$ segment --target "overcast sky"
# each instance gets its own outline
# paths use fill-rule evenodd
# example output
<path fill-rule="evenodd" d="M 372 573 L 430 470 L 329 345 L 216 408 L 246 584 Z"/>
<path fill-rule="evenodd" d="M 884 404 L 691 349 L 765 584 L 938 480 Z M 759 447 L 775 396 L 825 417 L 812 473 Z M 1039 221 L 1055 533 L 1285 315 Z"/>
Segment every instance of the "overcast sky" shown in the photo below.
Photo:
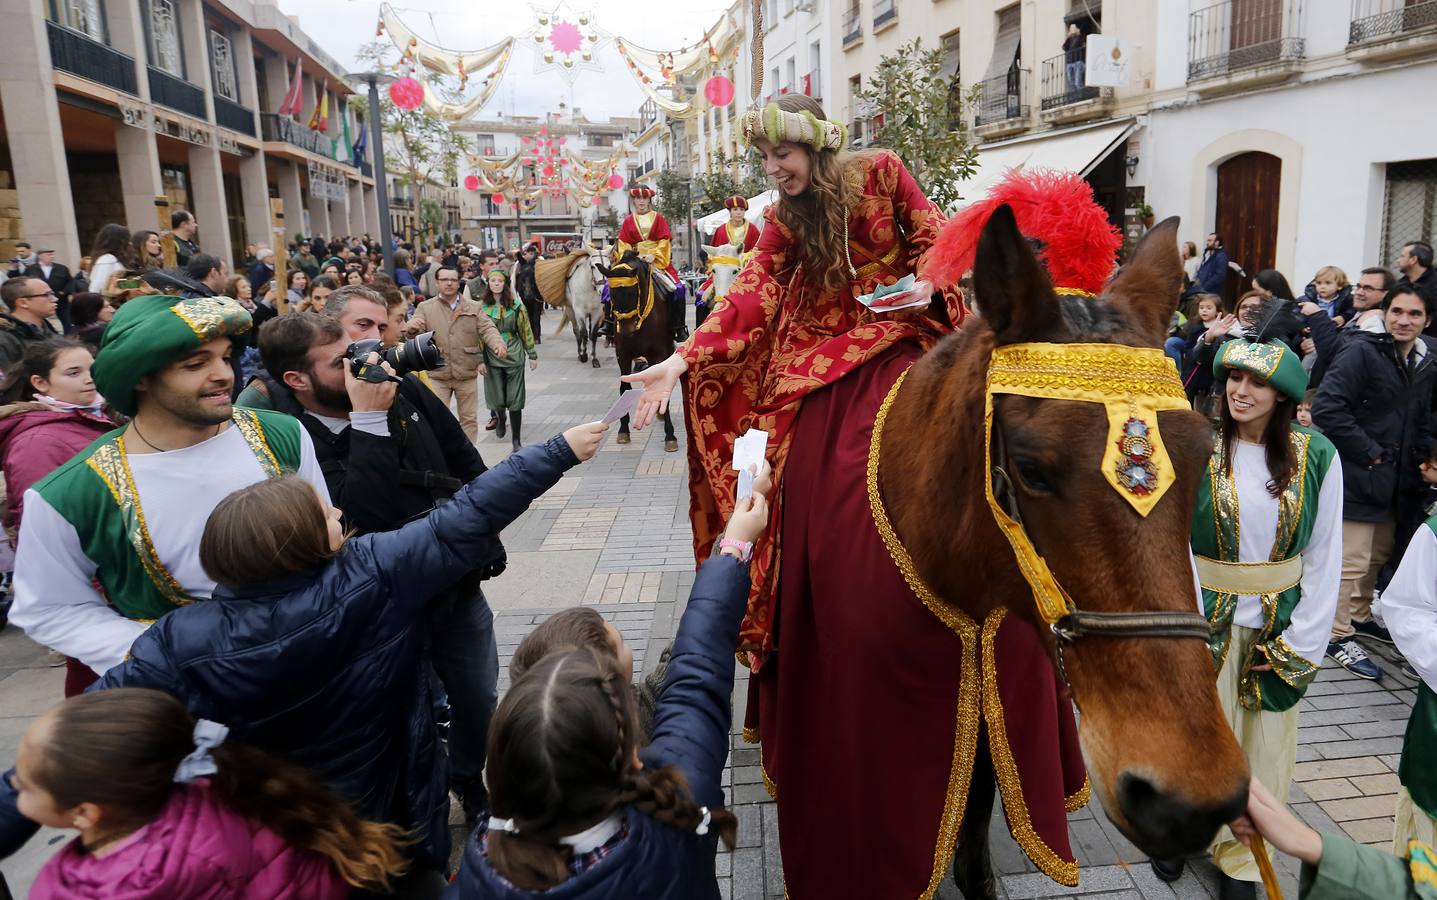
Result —
<path fill-rule="evenodd" d="M 609 39 L 595 56 L 603 71 L 581 71 L 572 82 L 555 72 L 537 72 L 533 40 L 526 40 L 515 51 L 498 92 L 477 118 L 489 118 L 502 112 L 533 116 L 557 110 L 561 100 L 578 107 L 593 121 L 617 115 L 635 115 L 645 97 Z M 417 35 L 452 50 L 469 50 L 491 45 L 508 36 L 521 37 L 536 26 L 536 13 L 556 9 L 560 0 L 549 0 L 532 7 L 520 0 L 395 0 L 396 15 Z M 599 31 L 657 50 L 671 49 L 697 41 L 729 6 L 713 0 L 573 0 L 571 10 L 592 12 Z M 302 29 L 343 65 L 356 67 L 355 52 L 361 45 L 374 41 L 380 3 L 371 0 L 278 0 L 281 10 L 299 18 Z"/>

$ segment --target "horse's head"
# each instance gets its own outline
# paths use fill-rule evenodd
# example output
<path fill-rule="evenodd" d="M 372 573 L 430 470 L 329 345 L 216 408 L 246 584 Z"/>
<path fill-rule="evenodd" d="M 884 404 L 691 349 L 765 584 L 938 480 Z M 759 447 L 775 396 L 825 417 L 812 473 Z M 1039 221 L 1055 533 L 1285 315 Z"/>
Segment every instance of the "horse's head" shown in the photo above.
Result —
<path fill-rule="evenodd" d="M 1193 613 L 1199 609 L 1188 542 L 1197 488 L 1213 444 L 1204 418 L 1185 408 L 1180 388 L 1156 357 L 1179 295 L 1182 273 L 1176 242 L 1177 219 L 1168 219 L 1144 236 L 1127 264 L 1096 297 L 1057 293 L 1007 205 L 992 213 L 978 244 L 972 280 L 980 315 L 914 367 L 912 389 L 924 408 L 903 421 L 917 430 L 920 417 L 950 422 L 948 446 L 914 451 L 893 461 L 927 470 L 914 490 L 930 496 L 900 529 L 921 572 L 942 596 L 957 601 L 982 596 L 964 611 L 978 618 L 1000 605 L 1034 623 L 1060 664 L 1079 709 L 1083 752 L 1106 813 L 1136 845 L 1153 856 L 1169 857 L 1203 848 L 1219 828 L 1245 809 L 1247 764 L 1219 708 L 1212 659 L 1205 640 L 1170 636 L 1087 636 L 1065 643 L 1050 623 L 1067 605 L 1086 613 Z M 1022 546 L 999 526 L 1004 519 L 1018 527 L 1059 588 L 1047 610 L 1039 609 L 1041 575 L 1031 585 L 1017 563 Z M 936 501 L 954 511 L 949 527 L 922 524 Z M 985 467 L 983 416 L 991 395 L 992 469 Z M 1201 633 L 1202 622 L 1187 621 L 1186 628 Z"/>
<path fill-rule="evenodd" d="M 703 245 L 703 249 L 709 260 L 713 275 L 713 287 L 715 299 L 720 299 L 726 296 L 741 267 L 742 245 L 729 243 L 717 246 Z"/>
<path fill-rule="evenodd" d="M 655 303 L 655 287 L 652 279 L 650 266 L 632 249 L 625 252 L 618 262 L 608 267 L 600 266 L 600 271 L 607 277 L 613 314 L 617 323 L 618 336 L 623 336 L 637 330 L 652 310 Z"/>

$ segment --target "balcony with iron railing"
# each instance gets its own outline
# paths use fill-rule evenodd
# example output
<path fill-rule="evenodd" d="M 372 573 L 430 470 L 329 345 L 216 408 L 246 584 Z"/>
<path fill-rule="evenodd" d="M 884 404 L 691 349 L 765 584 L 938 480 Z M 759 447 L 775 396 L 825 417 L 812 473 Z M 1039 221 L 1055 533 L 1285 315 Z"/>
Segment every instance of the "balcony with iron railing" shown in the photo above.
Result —
<path fill-rule="evenodd" d="M 1215 80 L 1237 87 L 1284 79 L 1295 72 L 1297 64 L 1305 55 L 1305 41 L 1302 35 L 1303 0 L 1268 0 L 1262 3 L 1247 3 L 1227 0 L 1190 13 L 1188 34 L 1188 82 Z"/>
<path fill-rule="evenodd" d="M 1437 0 L 1353 0 L 1348 42 L 1349 52 L 1360 58 L 1382 60 L 1414 55 L 1437 50 Z"/>
<path fill-rule="evenodd" d="M 883 28 L 897 19 L 897 9 L 895 0 L 875 0 L 874 4 L 873 27 L 875 34 Z"/>
<path fill-rule="evenodd" d="M 856 5 L 849 8 L 844 15 L 842 33 L 842 45 L 846 48 L 861 40 L 863 35 L 861 11 Z"/>
<path fill-rule="evenodd" d="M 821 70 L 816 68 L 803 76 L 801 82 L 803 93 L 815 99 L 822 99 L 822 89 Z"/>
<path fill-rule="evenodd" d="M 1013 67 L 1004 75 L 981 82 L 978 93 L 977 108 L 974 123 L 979 137 L 990 138 L 1023 130 L 1029 126 L 1030 107 L 1028 100 L 1029 70 Z"/>
<path fill-rule="evenodd" d="M 135 60 L 75 30 L 47 21 L 48 39 L 52 64 L 54 68 L 132 95 L 138 94 Z"/>
<path fill-rule="evenodd" d="M 1086 85 L 1086 63 L 1081 57 L 1070 61 L 1065 52 L 1042 61 L 1040 88 L 1040 114 L 1043 121 L 1052 124 L 1070 123 L 1098 117 L 1110 111 L 1114 104 L 1112 91 Z"/>
<path fill-rule="evenodd" d="M 333 158 L 331 142 L 328 137 L 307 127 L 288 117 L 270 113 L 261 113 L 262 139 L 267 142 L 288 144 L 326 158 Z"/>
<path fill-rule="evenodd" d="M 217 125 L 252 137 L 256 136 L 253 111 L 218 94 L 214 94 L 215 120 Z"/>
<path fill-rule="evenodd" d="M 151 101 L 177 111 L 202 120 L 207 119 L 203 90 L 195 85 L 154 66 L 147 66 Z"/>

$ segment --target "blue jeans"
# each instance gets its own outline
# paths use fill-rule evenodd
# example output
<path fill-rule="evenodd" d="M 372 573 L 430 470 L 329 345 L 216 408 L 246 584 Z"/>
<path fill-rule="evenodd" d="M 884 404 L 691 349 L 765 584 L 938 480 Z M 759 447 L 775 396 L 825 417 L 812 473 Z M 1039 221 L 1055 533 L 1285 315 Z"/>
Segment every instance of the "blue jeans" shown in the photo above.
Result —
<path fill-rule="evenodd" d="M 1183 361 L 1183 355 L 1186 345 L 1185 339 L 1179 336 L 1173 336 L 1166 339 L 1164 346 L 1164 353 L 1175 362 L 1180 376 L 1182 375 Z"/>
<path fill-rule="evenodd" d="M 488 728 L 497 704 L 498 659 L 493 614 L 477 582 L 463 581 L 453 589 L 450 596 L 435 600 L 428 612 L 431 663 L 447 693 L 451 711 L 448 746 L 451 786 L 458 793 L 481 791 Z"/>
<path fill-rule="evenodd" d="M 1082 91 L 1084 87 L 1085 67 L 1085 62 L 1081 61 L 1069 62 L 1065 66 L 1068 85 L 1068 93 L 1072 94 L 1077 93 Z"/>

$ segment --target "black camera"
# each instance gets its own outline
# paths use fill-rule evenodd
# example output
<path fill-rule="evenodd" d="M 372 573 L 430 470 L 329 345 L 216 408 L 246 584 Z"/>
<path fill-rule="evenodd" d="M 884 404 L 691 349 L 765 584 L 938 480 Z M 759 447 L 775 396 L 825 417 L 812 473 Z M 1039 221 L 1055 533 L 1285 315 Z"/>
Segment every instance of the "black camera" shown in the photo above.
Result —
<path fill-rule="evenodd" d="M 346 350 L 346 358 L 350 360 L 351 369 L 356 378 L 375 383 L 380 383 L 391 379 L 379 363 L 388 363 L 394 372 L 396 381 L 411 371 L 428 371 L 443 367 L 445 363 L 441 352 L 435 343 L 433 331 L 427 331 L 394 347 L 385 348 L 380 340 L 372 339 L 352 342 Z M 367 362 L 370 353 L 377 353 L 380 361 L 374 364 Z"/>

